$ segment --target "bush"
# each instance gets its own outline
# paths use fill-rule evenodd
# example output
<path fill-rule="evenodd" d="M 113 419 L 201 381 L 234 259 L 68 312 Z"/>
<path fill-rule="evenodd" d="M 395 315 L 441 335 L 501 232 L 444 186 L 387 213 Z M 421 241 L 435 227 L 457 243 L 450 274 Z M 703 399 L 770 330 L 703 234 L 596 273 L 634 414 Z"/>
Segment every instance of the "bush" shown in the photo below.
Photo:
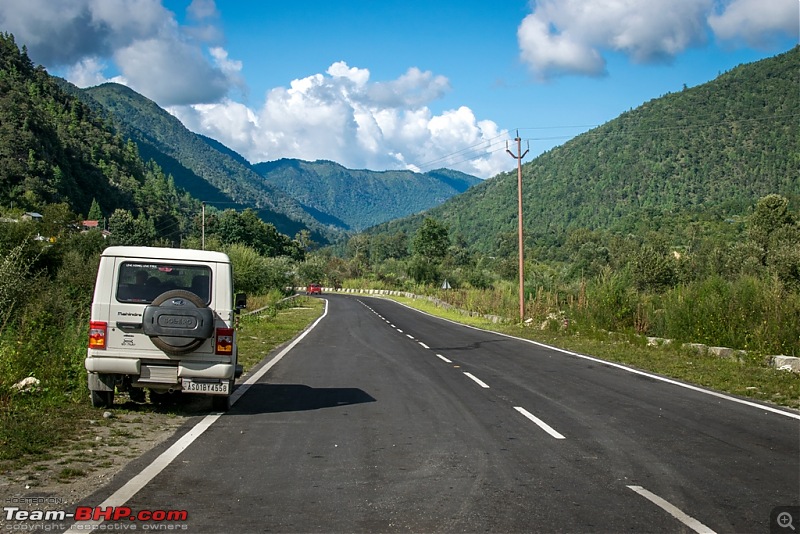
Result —
<path fill-rule="evenodd" d="M 4 327 L 12 318 L 17 309 L 23 305 L 28 292 L 28 286 L 31 274 L 33 263 L 26 255 L 24 244 L 20 244 L 4 254 L 0 261 L 0 328 Z"/>
<path fill-rule="evenodd" d="M 779 280 L 745 276 L 733 281 L 727 281 L 719 277 L 712 277 L 702 281 L 678 287 L 662 296 L 663 330 L 655 334 L 688 342 L 695 342 L 774 354 L 796 355 L 800 353 L 800 302 L 800 295 L 786 291 Z"/>
<path fill-rule="evenodd" d="M 586 307 L 583 311 L 584 318 L 591 325 L 598 329 L 618 331 L 634 328 L 637 309 L 638 297 L 631 281 L 630 272 L 626 270 L 614 272 L 609 268 L 605 268 L 601 274 L 590 281 L 586 286 Z"/>

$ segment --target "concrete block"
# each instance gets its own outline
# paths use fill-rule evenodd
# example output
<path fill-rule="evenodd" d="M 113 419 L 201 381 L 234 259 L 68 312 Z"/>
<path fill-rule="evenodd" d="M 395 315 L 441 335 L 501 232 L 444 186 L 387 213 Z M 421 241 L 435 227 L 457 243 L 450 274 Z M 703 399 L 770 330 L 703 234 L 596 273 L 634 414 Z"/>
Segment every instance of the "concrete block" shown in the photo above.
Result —
<path fill-rule="evenodd" d="M 800 358 L 782 355 L 772 356 L 772 363 L 775 368 L 795 372 L 800 372 Z"/>

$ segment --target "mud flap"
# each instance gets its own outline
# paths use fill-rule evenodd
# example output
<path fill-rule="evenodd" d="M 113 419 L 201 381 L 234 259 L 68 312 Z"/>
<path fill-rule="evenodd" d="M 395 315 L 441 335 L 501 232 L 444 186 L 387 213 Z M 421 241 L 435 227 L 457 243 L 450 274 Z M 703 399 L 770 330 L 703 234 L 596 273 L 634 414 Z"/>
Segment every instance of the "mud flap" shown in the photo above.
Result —
<path fill-rule="evenodd" d="M 92 391 L 114 391 L 115 389 L 116 381 L 115 376 L 110 374 L 93 373 L 89 372 L 88 375 L 88 389 Z"/>

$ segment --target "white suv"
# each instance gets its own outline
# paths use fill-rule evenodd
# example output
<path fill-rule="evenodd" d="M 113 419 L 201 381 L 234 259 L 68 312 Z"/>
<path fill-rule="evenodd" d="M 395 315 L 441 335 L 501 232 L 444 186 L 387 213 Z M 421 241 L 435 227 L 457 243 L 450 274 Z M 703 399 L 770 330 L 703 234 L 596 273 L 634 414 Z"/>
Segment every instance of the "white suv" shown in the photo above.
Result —
<path fill-rule="evenodd" d="M 246 297 L 242 294 L 234 296 L 232 266 L 228 256 L 219 252 L 183 249 L 116 246 L 107 248 L 101 256 L 92 303 L 88 353 L 85 361 L 92 404 L 97 407 L 107 407 L 113 404 L 115 389 L 129 392 L 133 400 L 144 400 L 144 387 L 150 390 L 152 400 L 165 393 L 177 391 L 212 395 L 215 410 L 227 410 L 235 379 L 242 373 L 237 361 L 235 314 L 245 306 Z"/>

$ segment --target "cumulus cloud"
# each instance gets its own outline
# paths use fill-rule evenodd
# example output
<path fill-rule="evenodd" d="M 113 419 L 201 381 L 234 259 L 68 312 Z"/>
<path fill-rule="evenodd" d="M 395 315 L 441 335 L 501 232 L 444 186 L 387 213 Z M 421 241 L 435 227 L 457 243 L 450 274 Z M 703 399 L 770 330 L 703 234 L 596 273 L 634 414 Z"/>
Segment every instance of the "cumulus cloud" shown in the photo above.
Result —
<path fill-rule="evenodd" d="M 770 46 L 777 34 L 783 34 L 797 38 L 800 31 L 800 4 L 795 0 L 773 0 L 766 2 L 762 0 L 732 0 L 722 12 L 712 14 L 709 18 L 709 24 L 718 38 L 725 41 L 742 41 L 751 46 L 760 47 Z"/>
<path fill-rule="evenodd" d="M 169 53 L 165 53 L 164 42 L 158 39 L 137 40 L 129 46 L 115 52 L 114 58 L 129 86 L 163 106 L 211 102 L 218 101 L 226 95 L 230 86 L 229 81 L 223 72 L 209 63 L 197 48 L 181 41 L 173 41 L 170 45 Z"/>
<path fill-rule="evenodd" d="M 478 121 L 471 110 L 464 106 L 435 115 L 427 105 L 440 96 L 450 87 L 447 78 L 412 68 L 393 81 L 371 82 L 369 69 L 350 67 L 343 61 L 331 65 L 325 72 L 292 81 L 289 86 L 269 90 L 259 110 L 252 110 L 240 103 L 228 99 L 218 104 L 173 107 L 169 109 L 188 127 L 218 140 L 254 162 L 287 158 L 332 160 L 351 168 L 429 170 L 442 167 L 454 168 L 482 177 L 488 177 L 510 168 L 509 159 L 499 144 L 504 135 L 492 121 Z"/>
<path fill-rule="evenodd" d="M 797 36 L 798 30 L 798 0 L 629 0 L 539 0 L 532 2 L 533 12 L 523 19 L 518 29 L 518 40 L 522 59 L 541 80 L 564 73 L 595 76 L 606 74 L 606 63 L 602 53 L 608 51 L 623 53 L 638 63 L 665 62 L 691 47 L 704 45 L 712 31 L 719 40 L 743 40 L 750 44 L 763 42 L 778 33 Z"/>
<path fill-rule="evenodd" d="M 50 68 L 65 68 L 69 80 L 81 86 L 111 79 L 121 81 L 162 105 L 173 105 L 219 101 L 231 88 L 241 86 L 242 82 L 238 74 L 241 67 L 217 46 L 206 51 L 203 47 L 217 45 L 223 36 L 212 23 L 218 15 L 213 0 L 196 0 L 187 8 L 195 26 L 178 26 L 173 13 L 162 5 L 160 0 L 4 0 L 0 8 L 0 27 L 14 34 L 18 43 L 26 45 L 31 59 Z M 117 70 L 106 75 L 110 64 Z"/>
<path fill-rule="evenodd" d="M 148 39 L 164 33 L 172 20 L 172 14 L 163 8 L 159 0 L 4 0 L 0 13 L 0 26 L 14 34 L 18 42 L 26 44 L 29 54 L 34 61 L 51 66 L 71 65 L 79 62 L 87 56 L 110 57 L 116 49 L 126 46 L 140 39 Z"/>

